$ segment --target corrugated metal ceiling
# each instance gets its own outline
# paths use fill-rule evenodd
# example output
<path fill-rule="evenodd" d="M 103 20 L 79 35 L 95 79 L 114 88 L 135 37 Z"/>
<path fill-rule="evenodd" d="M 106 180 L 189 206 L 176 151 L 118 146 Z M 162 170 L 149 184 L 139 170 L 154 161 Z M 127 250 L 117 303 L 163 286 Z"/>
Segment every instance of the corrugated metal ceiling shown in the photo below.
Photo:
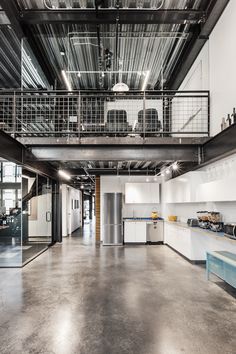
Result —
<path fill-rule="evenodd" d="M 43 24 L 39 25 L 30 25 L 30 30 L 36 41 L 38 49 L 48 62 L 53 78 L 57 79 L 57 88 L 62 88 L 64 84 L 62 79 L 61 70 L 76 71 L 68 75 L 74 89 L 110 89 L 119 80 L 126 82 L 131 89 L 141 89 L 145 79 L 145 71 L 150 71 L 147 88 L 152 89 L 156 87 L 161 88 L 169 78 L 182 51 L 188 38 L 190 24 L 180 25 L 132 24 L 123 24 L 120 30 L 118 48 L 118 61 L 115 60 L 116 46 L 116 25 L 100 25 L 100 32 L 102 53 L 108 48 L 112 53 L 111 69 L 107 70 L 103 67 L 99 66 L 98 43 L 96 35 L 96 25 Z M 16 39 L 9 29 L 3 29 L 1 33 L 1 43 L 6 37 L 7 42 L 3 48 L 8 58 L 15 57 L 16 62 L 14 65 L 15 69 L 11 70 L 6 63 L 1 63 L 0 78 L 3 87 L 19 87 L 20 77 L 20 68 L 19 53 L 15 54 L 14 50 L 19 52 L 19 43 L 15 43 Z M 63 0 L 17 0 L 21 9 L 70 8 L 95 8 L 95 1 Z M 24 82 L 26 87 L 49 87 L 48 83 L 41 73 L 37 61 L 33 60 L 36 71 L 32 69 L 26 75 L 24 71 Z M 138 1 L 124 0 L 119 2 L 120 8 L 138 8 L 155 9 L 161 5 L 163 1 Z M 183 9 L 190 4 L 189 0 L 164 0 L 163 9 Z M 115 8 L 116 0 L 112 1 L 100 1 L 103 7 Z M 192 8 L 196 9 L 200 7 L 201 0 L 191 1 Z M 120 75 L 108 71 L 121 71 Z M 41 80 L 37 75 L 37 71 L 40 72 Z M 8 81 L 9 75 L 14 76 Z M 29 64 L 24 66 L 29 70 Z M 100 73 L 90 73 L 95 71 L 100 71 Z M 103 76 L 102 71 L 106 71 Z"/>

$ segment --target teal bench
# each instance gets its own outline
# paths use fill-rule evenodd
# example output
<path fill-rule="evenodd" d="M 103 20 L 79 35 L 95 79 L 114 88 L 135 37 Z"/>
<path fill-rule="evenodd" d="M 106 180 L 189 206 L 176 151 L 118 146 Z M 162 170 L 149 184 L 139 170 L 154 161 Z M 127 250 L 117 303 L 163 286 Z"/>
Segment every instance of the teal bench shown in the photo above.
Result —
<path fill-rule="evenodd" d="M 207 276 L 208 281 L 211 272 L 232 286 L 236 288 L 236 254 L 230 252 L 224 251 L 219 251 L 217 252 L 207 252 L 206 262 Z"/>

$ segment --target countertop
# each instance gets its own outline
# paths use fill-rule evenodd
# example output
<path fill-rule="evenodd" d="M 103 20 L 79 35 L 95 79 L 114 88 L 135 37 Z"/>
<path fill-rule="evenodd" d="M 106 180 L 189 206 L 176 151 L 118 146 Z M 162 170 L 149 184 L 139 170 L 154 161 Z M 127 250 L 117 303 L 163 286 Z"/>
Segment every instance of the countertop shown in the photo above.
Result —
<path fill-rule="evenodd" d="M 189 229 L 196 232 L 200 234 L 203 234 L 207 236 L 214 237 L 214 238 L 223 240 L 236 244 L 236 241 L 227 237 L 224 236 L 224 232 L 216 232 L 198 227 L 192 227 L 188 225 L 187 224 L 187 223 L 180 222 L 164 221 L 168 224 L 169 224 Z"/>
<path fill-rule="evenodd" d="M 162 221 L 165 219 L 161 218 L 158 218 L 154 220 L 150 217 L 124 217 L 123 220 L 126 221 L 138 221 L 142 222 L 151 221 Z"/>

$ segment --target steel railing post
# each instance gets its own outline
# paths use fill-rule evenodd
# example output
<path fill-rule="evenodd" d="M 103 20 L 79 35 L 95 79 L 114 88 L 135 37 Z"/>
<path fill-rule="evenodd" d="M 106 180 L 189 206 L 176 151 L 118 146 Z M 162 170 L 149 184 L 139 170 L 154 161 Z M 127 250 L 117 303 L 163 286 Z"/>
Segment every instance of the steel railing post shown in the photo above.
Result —
<path fill-rule="evenodd" d="M 16 95 L 14 90 L 13 96 L 13 100 L 12 115 L 12 129 L 13 127 L 12 131 L 14 139 L 15 138 L 16 134 Z"/>
<path fill-rule="evenodd" d="M 144 90 L 143 99 L 143 139 L 145 139 L 146 125 L 146 97 L 145 92 Z"/>

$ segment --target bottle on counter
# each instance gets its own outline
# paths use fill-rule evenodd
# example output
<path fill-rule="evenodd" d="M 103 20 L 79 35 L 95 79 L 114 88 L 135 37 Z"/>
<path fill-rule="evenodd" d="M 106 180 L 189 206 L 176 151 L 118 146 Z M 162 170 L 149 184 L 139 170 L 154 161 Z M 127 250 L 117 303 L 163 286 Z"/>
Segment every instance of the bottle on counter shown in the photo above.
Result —
<path fill-rule="evenodd" d="M 223 116 L 221 124 L 221 130 L 222 132 L 225 128 L 226 129 L 227 126 L 225 118 Z"/>
<path fill-rule="evenodd" d="M 231 115 L 232 119 L 232 123 L 235 124 L 236 122 L 236 108 L 233 108 L 233 114 Z"/>
<path fill-rule="evenodd" d="M 230 114 L 227 115 L 226 124 L 228 128 L 231 124 L 231 121 Z"/>

